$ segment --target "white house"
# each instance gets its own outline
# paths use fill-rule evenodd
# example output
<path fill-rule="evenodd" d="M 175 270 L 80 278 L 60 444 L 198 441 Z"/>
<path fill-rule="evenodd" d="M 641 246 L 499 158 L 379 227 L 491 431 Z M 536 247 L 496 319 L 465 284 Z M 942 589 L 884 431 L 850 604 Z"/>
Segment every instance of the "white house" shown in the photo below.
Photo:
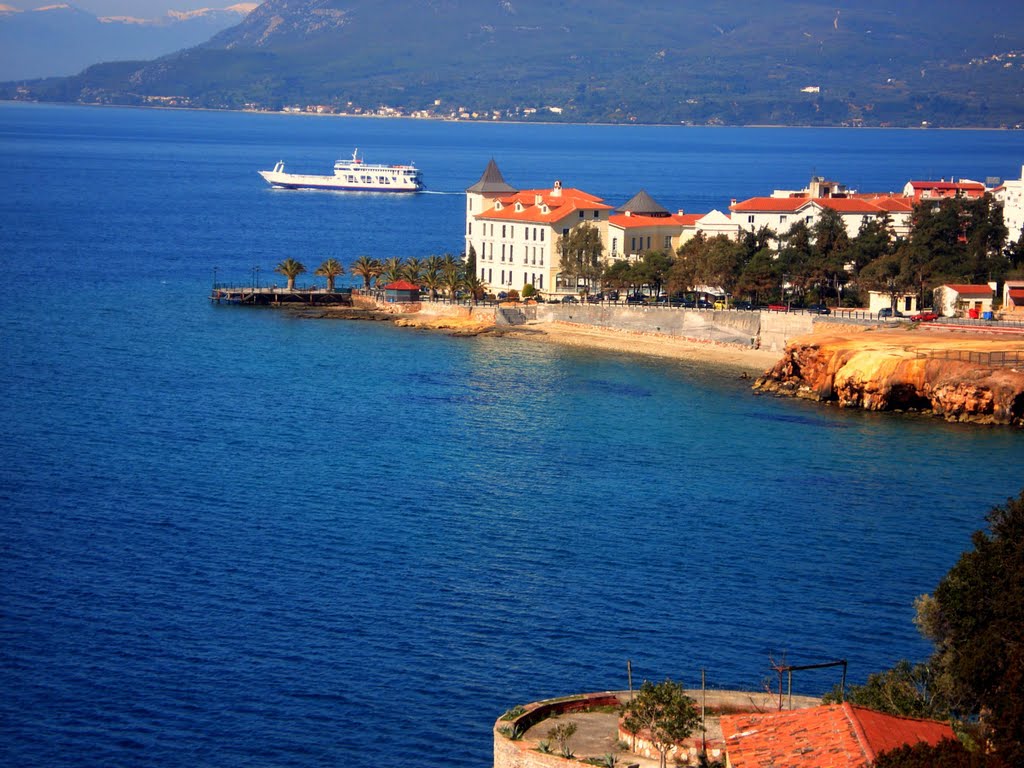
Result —
<path fill-rule="evenodd" d="M 1005 313 L 1019 313 L 1024 314 L 1024 281 L 1014 280 L 1007 280 L 1004 284 L 1004 288 L 1002 304 L 1002 311 Z"/>
<path fill-rule="evenodd" d="M 916 294 L 911 292 L 903 292 L 896 295 L 895 309 L 903 315 L 912 315 L 918 313 L 918 298 Z M 883 309 L 889 309 L 893 307 L 892 295 L 888 292 L 878 291 L 869 291 L 869 312 L 876 313 Z"/>
<path fill-rule="evenodd" d="M 466 190 L 466 251 L 475 250 L 477 275 L 493 290 L 522 290 L 526 283 L 543 292 L 566 291 L 575 293 L 576 285 L 563 287 L 558 285 L 559 259 L 556 247 L 559 238 L 568 234 L 573 227 L 584 222 L 597 227 L 604 241 L 607 234 L 609 206 L 602 199 L 578 189 L 566 188 L 557 180 L 550 189 L 518 190 L 506 183 L 493 158 L 478 182 Z"/>
<path fill-rule="evenodd" d="M 996 283 L 978 285 L 960 284 L 945 284 L 935 289 L 933 306 L 936 312 L 945 317 L 964 316 L 969 314 L 979 316 L 985 312 L 992 312 Z"/>
<path fill-rule="evenodd" d="M 1008 231 L 1008 240 L 1015 243 L 1021 236 L 1024 225 L 1024 165 L 1022 171 L 1020 179 L 1007 180 L 993 191 L 996 198 L 1003 206 L 1003 219 Z"/>
<path fill-rule="evenodd" d="M 837 212 L 842 220 L 849 238 L 855 237 L 864 221 L 883 217 L 888 214 L 893 224 L 894 233 L 898 236 L 909 231 L 909 226 L 912 204 L 902 198 L 884 195 L 862 197 L 792 197 L 788 198 L 770 197 L 757 197 L 731 204 L 732 221 L 744 230 L 757 231 L 765 226 L 782 235 L 794 224 L 801 221 L 809 227 L 813 227 L 824 209 L 829 208 Z"/>

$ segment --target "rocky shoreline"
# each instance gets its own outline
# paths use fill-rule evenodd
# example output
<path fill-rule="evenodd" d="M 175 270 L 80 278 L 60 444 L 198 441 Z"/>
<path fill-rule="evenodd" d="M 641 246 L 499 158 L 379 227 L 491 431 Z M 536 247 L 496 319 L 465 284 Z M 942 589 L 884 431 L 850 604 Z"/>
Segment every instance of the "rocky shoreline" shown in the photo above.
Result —
<path fill-rule="evenodd" d="M 790 343 L 781 360 L 754 383 L 755 391 L 874 411 L 898 411 L 927 413 L 954 422 L 1024 426 L 1024 365 L 1007 361 L 1024 359 L 1024 342 L 968 337 L 963 334 L 904 330 L 814 335 Z"/>

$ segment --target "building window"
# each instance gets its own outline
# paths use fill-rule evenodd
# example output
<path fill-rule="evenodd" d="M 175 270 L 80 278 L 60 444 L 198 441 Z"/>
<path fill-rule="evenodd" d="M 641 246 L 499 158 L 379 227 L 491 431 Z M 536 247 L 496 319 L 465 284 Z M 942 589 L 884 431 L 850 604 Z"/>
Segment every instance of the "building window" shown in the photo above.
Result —
<path fill-rule="evenodd" d="M 585 217 L 585 211 L 581 210 L 578 213 L 579 218 L 582 219 Z"/>
<path fill-rule="evenodd" d="M 539 289 L 539 290 L 543 290 L 543 276 L 542 274 L 538 276 L 538 283 L 535 287 Z"/>
<path fill-rule="evenodd" d="M 649 235 L 647 238 L 647 250 L 650 250 L 651 246 L 651 238 Z"/>
<path fill-rule="evenodd" d="M 665 236 L 664 239 L 664 247 L 667 251 L 671 249 L 671 236 Z"/>
<path fill-rule="evenodd" d="M 540 233 L 540 241 L 543 242 L 545 238 L 545 230 L 541 228 Z"/>
<path fill-rule="evenodd" d="M 755 222 L 755 217 L 753 214 L 749 214 L 747 218 L 747 222 L 750 224 L 754 224 Z"/>
<path fill-rule="evenodd" d="M 563 237 L 567 237 L 569 234 L 569 229 L 567 228 L 563 228 L 562 233 Z"/>
<path fill-rule="evenodd" d="M 779 219 L 779 223 L 784 225 L 787 221 L 787 216 L 785 215 L 780 215 Z"/>
<path fill-rule="evenodd" d="M 594 211 L 593 212 L 593 218 L 595 219 L 599 219 L 600 217 L 600 211 L 596 210 Z"/>
<path fill-rule="evenodd" d="M 468 222 L 467 225 L 467 234 L 471 235 L 472 233 L 472 222 Z"/>
<path fill-rule="evenodd" d="M 503 262 L 505 261 L 505 257 L 506 247 L 504 243 L 502 244 L 501 253 L 501 261 Z"/>
<path fill-rule="evenodd" d="M 506 225 L 502 225 L 502 238 L 505 238 L 506 236 Z"/>
<path fill-rule="evenodd" d="M 611 250 L 612 254 L 616 254 L 617 252 L 617 238 L 613 238 L 612 241 L 612 245 Z"/>
<path fill-rule="evenodd" d="M 632 236 L 631 241 L 631 246 L 630 250 L 632 254 L 636 252 L 636 238 Z"/>

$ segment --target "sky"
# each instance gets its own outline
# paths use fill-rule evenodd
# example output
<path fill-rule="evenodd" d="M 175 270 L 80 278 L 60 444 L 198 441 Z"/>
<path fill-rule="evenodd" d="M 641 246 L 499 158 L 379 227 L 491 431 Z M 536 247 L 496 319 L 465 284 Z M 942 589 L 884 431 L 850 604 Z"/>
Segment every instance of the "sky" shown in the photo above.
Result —
<path fill-rule="evenodd" d="M 155 18 L 164 16 L 169 10 L 185 11 L 203 8 L 225 8 L 240 0 L 0 0 L 10 5 L 24 9 L 63 2 L 76 6 L 97 16 L 131 16 L 139 18 Z"/>

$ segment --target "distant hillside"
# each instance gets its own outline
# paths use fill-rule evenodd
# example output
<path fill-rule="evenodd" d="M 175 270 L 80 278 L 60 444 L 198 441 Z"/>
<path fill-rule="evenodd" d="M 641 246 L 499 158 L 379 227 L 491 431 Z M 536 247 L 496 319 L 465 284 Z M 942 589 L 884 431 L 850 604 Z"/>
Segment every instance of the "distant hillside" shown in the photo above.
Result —
<path fill-rule="evenodd" d="M 986 4 L 984 13 L 962 0 L 821 2 L 814 0 L 785 0 L 756 4 L 732 0 L 650 0 L 640 3 L 617 0 L 423 0 L 268 0 L 237 24 L 197 47 L 150 62 L 101 65 L 74 77 L 0 90 L 7 97 L 111 103 L 151 103 L 170 98 L 194 106 L 270 108 L 315 105 L 346 111 L 373 111 L 385 105 L 404 114 L 414 110 L 510 119 L 715 124 L 1013 125 L 1024 119 L 1024 2 L 999 0 Z"/>
<path fill-rule="evenodd" d="M 205 42 L 218 32 L 239 22 L 257 4 L 251 3 L 224 9 L 207 9 L 189 12 L 171 12 L 162 19 L 139 19 L 127 17 L 100 18 L 65 3 L 23 10 L 8 4 L 0 4 L 0 81 L 76 74 L 91 65 L 105 61 L 150 59 Z"/>

